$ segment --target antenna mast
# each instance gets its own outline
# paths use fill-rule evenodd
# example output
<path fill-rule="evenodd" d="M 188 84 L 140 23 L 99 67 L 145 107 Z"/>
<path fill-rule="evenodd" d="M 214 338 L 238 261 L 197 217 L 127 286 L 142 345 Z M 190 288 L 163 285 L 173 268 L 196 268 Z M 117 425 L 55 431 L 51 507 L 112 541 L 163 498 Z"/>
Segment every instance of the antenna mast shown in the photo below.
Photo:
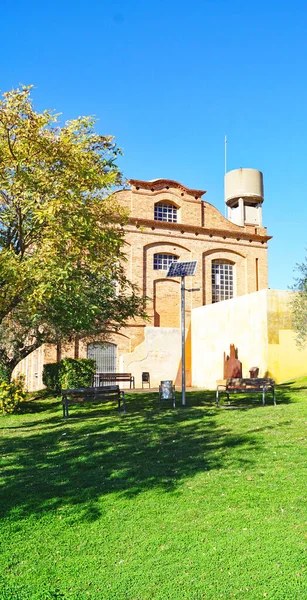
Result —
<path fill-rule="evenodd" d="M 227 137 L 225 134 L 224 141 L 224 175 L 226 175 L 227 167 Z M 225 216 L 227 219 L 227 207 L 225 203 L 225 209 L 224 207 L 225 212 Z M 225 186 L 225 183 L 224 184 Z"/>

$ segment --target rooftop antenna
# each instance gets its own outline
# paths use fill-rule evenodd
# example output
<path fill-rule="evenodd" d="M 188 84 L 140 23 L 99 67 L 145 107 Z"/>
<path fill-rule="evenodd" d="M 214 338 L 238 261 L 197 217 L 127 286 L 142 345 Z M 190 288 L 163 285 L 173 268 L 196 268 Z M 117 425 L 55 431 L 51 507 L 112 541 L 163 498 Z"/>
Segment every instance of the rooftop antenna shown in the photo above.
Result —
<path fill-rule="evenodd" d="M 224 175 L 226 175 L 227 169 L 227 137 L 225 134 L 224 141 Z M 225 216 L 227 219 L 227 207 L 225 203 Z"/>

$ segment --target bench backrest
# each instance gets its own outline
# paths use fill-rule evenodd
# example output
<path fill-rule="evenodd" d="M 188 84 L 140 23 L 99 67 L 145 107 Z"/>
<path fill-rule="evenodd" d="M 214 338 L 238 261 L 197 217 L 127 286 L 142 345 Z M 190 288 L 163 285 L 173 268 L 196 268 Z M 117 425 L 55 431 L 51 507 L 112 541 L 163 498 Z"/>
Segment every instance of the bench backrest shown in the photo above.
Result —
<path fill-rule="evenodd" d="M 62 396 L 79 397 L 93 398 L 97 398 L 101 397 L 102 398 L 118 396 L 120 395 L 120 389 L 118 385 L 110 385 L 112 386 L 76 388 L 63 390 L 62 391 Z"/>
<path fill-rule="evenodd" d="M 274 386 L 275 382 L 272 378 L 230 378 L 226 380 L 226 385 L 240 388 L 241 387 L 251 386 L 252 387 L 261 387 L 261 388 L 266 385 L 267 386 Z"/>
<path fill-rule="evenodd" d="M 114 380 L 118 379 L 122 377 L 126 378 L 130 378 L 132 377 L 131 373 L 102 373 L 98 372 L 97 375 L 100 379 L 104 378 L 107 379 Z"/>

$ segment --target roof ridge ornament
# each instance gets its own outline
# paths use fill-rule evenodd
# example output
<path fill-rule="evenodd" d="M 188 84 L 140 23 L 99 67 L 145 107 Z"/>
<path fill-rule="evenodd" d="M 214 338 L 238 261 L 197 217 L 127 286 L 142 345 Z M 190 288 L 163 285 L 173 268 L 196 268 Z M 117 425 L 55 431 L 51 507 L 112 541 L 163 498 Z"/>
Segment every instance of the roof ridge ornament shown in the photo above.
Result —
<path fill-rule="evenodd" d="M 207 192 L 205 190 L 201 190 L 191 189 L 178 182 L 174 180 L 168 179 L 155 179 L 150 181 L 146 181 L 134 179 L 129 179 L 128 183 L 138 188 L 149 189 L 161 187 L 169 188 L 170 187 L 174 187 L 195 197 L 199 198 Z"/>

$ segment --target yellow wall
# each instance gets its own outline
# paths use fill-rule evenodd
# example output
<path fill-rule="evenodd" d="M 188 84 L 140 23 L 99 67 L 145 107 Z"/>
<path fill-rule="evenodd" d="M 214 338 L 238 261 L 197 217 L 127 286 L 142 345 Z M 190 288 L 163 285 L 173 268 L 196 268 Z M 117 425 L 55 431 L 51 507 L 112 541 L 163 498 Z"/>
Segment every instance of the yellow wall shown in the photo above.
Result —
<path fill-rule="evenodd" d="M 293 293 L 285 291 L 269 290 L 268 295 L 268 375 L 274 377 L 277 383 L 288 380 L 292 378 L 299 377 L 307 374 L 307 347 L 303 349 L 299 349 L 296 343 L 295 333 L 292 329 L 291 316 L 291 309 L 290 304 Z"/>
<path fill-rule="evenodd" d="M 216 385 L 216 381 L 223 378 L 223 358 L 224 352 L 229 354 L 230 344 L 234 344 L 238 351 L 238 358 L 242 363 L 243 377 L 249 377 L 249 369 L 257 365 L 260 370 L 260 376 L 264 376 L 267 369 L 268 356 L 267 331 L 267 289 L 247 295 L 192 310 L 192 386 L 214 389 Z"/>
<path fill-rule="evenodd" d="M 223 352 L 229 353 L 230 344 L 234 344 L 238 351 L 238 357 L 242 364 L 243 377 L 249 377 L 249 369 L 254 366 L 259 367 L 259 377 L 272 376 L 277 383 L 307 374 L 307 347 L 301 351 L 296 344 L 295 332 L 292 330 L 290 305 L 292 293 L 287 291 L 271 290 L 262 291 L 192 310 L 192 385 L 198 387 L 205 387 L 213 389 L 216 385 L 216 380 L 223 378 Z"/>

